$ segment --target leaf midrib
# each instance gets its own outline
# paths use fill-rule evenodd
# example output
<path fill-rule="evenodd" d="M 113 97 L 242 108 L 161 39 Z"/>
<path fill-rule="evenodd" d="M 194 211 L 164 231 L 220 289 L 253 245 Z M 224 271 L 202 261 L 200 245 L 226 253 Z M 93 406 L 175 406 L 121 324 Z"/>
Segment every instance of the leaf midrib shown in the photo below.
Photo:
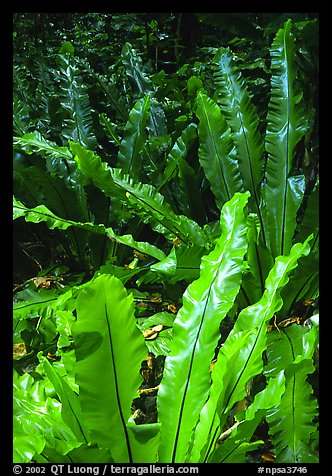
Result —
<path fill-rule="evenodd" d="M 286 157 L 285 164 L 284 189 L 283 198 L 283 207 L 282 226 L 281 243 L 281 247 L 280 254 L 283 255 L 284 253 L 286 220 L 287 196 L 288 182 L 287 180 L 289 172 L 289 144 L 290 122 L 290 86 L 289 69 L 287 66 L 286 70 L 287 78 L 287 122 L 286 145 L 286 149 L 285 153 Z M 284 34 L 283 45 L 284 45 L 285 61 L 286 65 L 288 65 L 288 54 L 286 42 L 286 34 Z"/>
<path fill-rule="evenodd" d="M 224 405 L 223 409 L 219 414 L 223 415 L 234 392 L 244 372 L 249 364 L 252 355 L 256 347 L 257 343 L 262 331 L 264 325 L 267 319 L 266 315 L 269 313 L 270 305 L 265 311 L 264 316 L 258 329 L 257 335 L 252 347 L 249 355 L 241 371 L 225 404 Z M 204 462 L 206 462 L 212 448 L 217 435 L 219 431 L 219 425 L 217 427 L 212 438 L 205 457 Z M 287 271 L 287 267 L 285 271 L 279 278 L 278 283 L 275 289 L 271 299 L 269 301 L 271 305 L 274 301 L 274 297 L 279 288 L 280 284 L 279 284 L 282 279 Z M 215 414 L 217 410 L 216 408 Z M 212 429 L 212 424 L 211 427 Z"/>
<path fill-rule="evenodd" d="M 205 104 L 200 95 L 201 99 L 201 102 L 203 106 L 204 110 L 204 115 L 205 115 L 209 133 L 211 138 L 215 157 L 217 158 L 217 162 L 218 166 L 224 185 L 227 195 L 227 200 L 231 199 L 230 191 L 229 191 L 227 182 L 224 175 L 223 170 L 221 166 L 221 159 L 218 153 L 214 134 L 213 134 L 210 122 L 208 116 Z"/>
<path fill-rule="evenodd" d="M 108 333 L 108 338 L 110 349 L 112 366 L 113 370 L 115 386 L 116 399 L 122 426 L 124 431 L 127 450 L 129 460 L 129 464 L 133 462 L 128 431 L 126 426 L 126 422 L 123 413 L 121 399 L 120 395 L 119 384 L 115 362 L 116 358 L 112 338 L 111 328 L 107 310 L 107 298 L 105 288 L 103 284 L 102 290 L 103 288 L 104 300 L 104 314 L 106 322 Z"/>
<path fill-rule="evenodd" d="M 233 242 L 232 237 L 226 242 L 219 259 L 219 263 L 216 271 L 211 283 L 209 287 L 208 293 L 205 302 L 204 309 L 202 314 L 200 323 L 196 338 L 194 344 L 190 362 L 189 369 L 183 396 L 181 404 L 179 417 L 177 429 L 174 444 L 172 458 L 172 463 L 174 463 L 176 455 L 177 448 L 177 444 L 181 428 L 181 423 L 183 415 L 183 411 L 189 385 L 195 354 L 196 349 L 199 339 L 202 327 L 205 320 L 205 315 L 211 292 L 214 283 L 218 275 L 220 267 L 223 263 L 223 258 L 227 248 L 227 244 Z M 234 225 L 235 221 L 234 219 L 231 235 L 233 235 L 234 231 Z"/>

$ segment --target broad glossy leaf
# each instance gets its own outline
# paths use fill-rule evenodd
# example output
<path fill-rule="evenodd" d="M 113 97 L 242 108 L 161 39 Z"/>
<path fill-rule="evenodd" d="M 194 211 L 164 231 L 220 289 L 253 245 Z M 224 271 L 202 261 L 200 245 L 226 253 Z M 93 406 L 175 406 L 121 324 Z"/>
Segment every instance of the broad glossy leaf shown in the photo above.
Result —
<path fill-rule="evenodd" d="M 267 325 L 272 317 L 282 306 L 282 300 L 279 293 L 289 280 L 288 273 L 297 266 L 298 259 L 303 255 L 308 254 L 310 249 L 307 241 L 303 244 L 294 245 L 289 255 L 278 257 L 266 280 L 264 294 L 258 302 L 242 310 L 237 319 L 233 328 L 219 352 L 217 361 L 212 370 L 212 382 L 209 399 L 201 412 L 200 421 L 195 437 L 197 439 L 198 451 L 202 450 L 204 444 L 209 443 L 205 447 L 201 457 L 205 461 L 214 447 L 220 432 L 220 426 L 224 421 L 227 413 L 235 403 L 244 398 L 246 394 L 245 387 L 248 381 L 263 370 L 263 363 L 262 354 L 266 347 L 266 335 Z"/>
<path fill-rule="evenodd" d="M 110 449 L 114 462 L 133 462 L 133 458 L 127 425 L 131 412 L 131 405 L 141 381 L 139 371 L 141 363 L 146 358 L 146 349 L 143 336 L 136 326 L 132 294 L 128 295 L 121 281 L 114 277 L 106 275 L 101 275 L 87 284 L 80 294 L 77 301 L 77 322 L 72 330 L 75 342 L 76 362 L 75 366 L 76 376 L 76 381 L 79 386 L 80 403 L 86 427 L 90 430 L 92 439 L 97 442 L 99 446 Z"/>
<path fill-rule="evenodd" d="M 178 184 L 173 182 L 172 193 L 173 197 L 176 197 L 176 202 L 179 209 L 186 216 L 202 224 L 207 221 L 206 207 L 202 198 L 202 187 L 198 179 L 196 170 L 185 160 L 181 159 L 178 165 Z"/>
<path fill-rule="evenodd" d="M 130 43 L 126 42 L 122 49 L 121 53 L 122 61 L 126 68 L 126 72 L 128 76 L 132 79 L 134 85 L 138 92 L 139 97 L 148 93 L 148 92 L 152 92 L 153 88 L 152 82 L 143 71 L 143 67 L 142 60 L 133 47 Z"/>
<path fill-rule="evenodd" d="M 36 337 L 36 329 L 34 324 L 29 319 L 39 318 L 38 331 L 44 338 L 52 340 L 52 336 L 56 331 L 54 321 L 50 319 L 53 315 L 54 311 L 64 309 L 69 305 L 73 295 L 73 288 L 59 295 L 50 290 L 47 291 L 43 289 L 38 291 L 29 289 L 24 290 L 15 294 L 13 309 L 13 340 L 15 344 L 27 339 L 30 344 L 31 338 Z M 24 335 L 28 329 L 28 335 Z"/>
<path fill-rule="evenodd" d="M 51 290 L 32 290 L 28 289 L 15 295 L 15 300 L 13 308 L 13 312 L 14 318 L 20 318 L 42 316 L 47 316 L 51 315 L 52 311 L 55 307 L 55 304 L 59 297 L 59 295 L 55 293 Z"/>
<path fill-rule="evenodd" d="M 109 260 L 96 271 L 95 276 L 98 276 L 102 274 L 108 274 L 117 278 L 125 285 L 130 279 L 138 274 L 146 271 L 145 267 L 131 269 L 129 268 L 114 265 L 112 262 L 114 260 Z"/>
<path fill-rule="evenodd" d="M 165 113 L 161 105 L 155 97 L 151 96 L 150 113 L 150 118 L 148 127 L 150 132 L 156 137 L 163 136 L 167 135 L 167 122 Z"/>
<path fill-rule="evenodd" d="M 19 422 L 14 425 L 13 450 L 13 463 L 29 463 L 34 458 L 36 454 L 40 454 L 43 450 L 45 446 L 45 439 L 43 435 L 33 432 L 29 433 L 27 438 L 27 433 L 21 426 Z"/>
<path fill-rule="evenodd" d="M 121 236 L 116 234 L 111 227 L 107 228 L 102 224 L 84 223 L 76 222 L 72 220 L 62 218 L 57 216 L 48 209 L 44 205 L 40 205 L 32 209 L 25 207 L 23 203 L 14 198 L 13 215 L 15 219 L 23 216 L 27 222 L 32 222 L 37 223 L 45 221 L 50 229 L 58 228 L 64 230 L 70 227 L 74 227 L 82 229 L 92 233 L 104 235 L 108 236 L 109 238 L 127 246 L 134 248 L 143 253 L 154 257 L 160 260 L 164 259 L 165 254 L 155 246 L 145 242 L 136 242 L 131 235 L 125 235 Z"/>
<path fill-rule="evenodd" d="M 96 155 L 91 152 L 84 149 L 78 144 L 70 144 L 71 149 L 75 155 L 75 159 L 82 173 L 93 180 L 94 184 L 104 192 L 108 196 L 114 196 L 118 197 L 128 210 L 132 211 L 142 219 L 144 223 L 150 223 L 153 228 L 158 232 L 172 239 L 177 237 L 184 242 L 188 244 L 192 242 L 201 246 L 208 246 L 207 241 L 207 236 L 196 222 L 182 215 L 177 215 L 165 200 L 164 196 L 159 193 L 152 185 L 141 183 L 133 180 L 119 169 L 111 168 Z"/>
<path fill-rule="evenodd" d="M 317 414 L 318 404 L 316 398 L 312 396 L 313 390 L 306 377 L 315 371 L 312 358 L 317 342 L 317 331 L 314 326 L 310 331 L 305 327 L 294 324 L 282 330 L 269 333 L 267 352 L 268 364 L 265 370 L 266 376 L 273 376 L 285 368 L 286 389 L 279 405 L 269 410 L 266 417 L 269 424 L 269 432 L 277 454 L 276 462 L 291 463 L 297 463 L 318 462 L 318 458 L 311 444 L 311 438 L 317 430 L 317 423 L 313 421 Z"/>
<path fill-rule="evenodd" d="M 250 343 L 250 338 L 247 347 L 241 350 L 245 365 L 241 366 L 239 358 L 238 365 L 238 374 L 234 373 L 232 377 L 234 384 L 230 386 L 225 395 L 225 401 L 223 405 L 225 410 L 231 407 L 233 403 L 243 398 L 245 385 L 252 376 L 256 375 L 261 371 L 263 363 L 262 358 L 262 353 L 266 346 L 266 328 L 267 324 L 272 317 L 282 306 L 282 301 L 280 292 L 289 281 L 288 275 L 298 264 L 300 257 L 309 253 L 310 249 L 307 239 L 303 244 L 299 243 L 293 246 L 289 255 L 276 257 L 275 264 L 268 276 L 265 283 L 265 290 L 263 296 L 257 303 L 242 310 L 239 315 L 236 321 L 232 331 L 220 351 L 221 355 L 227 350 L 227 341 L 232 338 L 233 334 L 249 330 L 253 331 L 255 337 Z"/>
<path fill-rule="evenodd" d="M 271 96 L 268 110 L 266 136 L 266 148 L 268 155 L 265 174 L 266 182 L 264 189 L 264 199 L 266 207 L 268 238 L 269 246 L 274 257 L 288 253 L 291 246 L 296 224 L 296 215 L 303 198 L 305 183 L 304 175 L 300 173 L 294 174 L 293 170 L 294 162 L 294 155 L 296 146 L 303 136 L 308 126 L 305 112 L 301 102 L 302 94 L 296 86 L 296 70 L 294 58 L 294 40 L 291 30 L 291 21 L 289 19 L 277 33 L 271 48 L 271 67 L 272 71 L 271 86 Z"/>
<path fill-rule="evenodd" d="M 63 138 L 78 142 L 83 146 L 94 150 L 96 143 L 96 138 L 94 134 L 90 101 L 85 87 L 82 82 L 79 69 L 76 65 L 76 60 L 69 55 L 63 54 L 58 56 L 58 62 L 61 75 L 61 88 L 62 92 L 61 99 L 61 105 L 70 116 L 64 120 L 65 128 L 62 129 Z"/>
<path fill-rule="evenodd" d="M 193 167 L 188 162 L 187 158 L 192 145 L 197 138 L 197 125 L 191 122 L 181 133 L 175 142 L 168 154 L 165 168 L 158 189 L 167 196 L 171 195 L 171 199 L 185 215 L 192 218 L 201 223 L 206 222 L 206 214 L 201 192 L 201 187 L 197 178 L 197 174 Z"/>
<path fill-rule="evenodd" d="M 155 356 L 168 355 L 170 349 L 172 338 L 172 329 L 175 317 L 175 315 L 171 313 L 163 311 L 152 315 L 152 316 L 141 318 L 138 319 L 137 325 L 143 332 L 153 330 L 157 326 L 162 326 L 162 330 L 158 331 L 152 334 L 152 339 L 146 338 L 145 343 L 149 352 L 152 352 Z"/>
<path fill-rule="evenodd" d="M 218 340 L 220 323 L 232 306 L 240 286 L 244 255 L 246 251 L 246 228 L 243 210 L 247 202 L 249 194 L 236 193 L 230 201 L 225 204 L 222 210 L 220 221 L 222 233 L 213 251 L 202 259 L 199 278 L 188 287 L 183 297 L 183 305 L 178 313 L 173 326 L 173 340 L 170 353 L 166 358 L 163 377 L 158 394 L 158 414 L 161 425 L 161 438 L 159 457 L 159 462 L 184 462 L 188 449 L 189 441 L 204 402 L 208 395 L 210 384 L 209 364 L 213 357 L 214 350 Z"/>
<path fill-rule="evenodd" d="M 102 126 L 103 126 L 109 140 L 113 143 L 119 147 L 121 143 L 121 141 L 116 130 L 116 125 L 109 119 L 105 113 L 101 113 L 100 115 L 99 113 L 99 121 Z"/>
<path fill-rule="evenodd" d="M 84 443 L 65 454 L 61 454 L 53 448 L 44 448 L 43 453 L 34 456 L 34 462 L 41 464 L 56 463 L 56 464 L 63 463 L 70 464 L 77 463 L 82 464 L 82 466 L 88 462 L 89 466 L 95 463 L 110 463 L 114 462 L 108 449 L 98 447 L 98 445 L 89 443 L 90 444 L 84 444 Z"/>
<path fill-rule="evenodd" d="M 78 396 L 71 388 L 66 381 L 66 380 L 61 377 L 44 356 L 40 356 L 41 365 L 46 375 L 53 385 L 59 397 L 62 404 L 61 413 L 64 421 L 74 433 L 77 440 L 87 443 L 89 442 L 87 430 L 84 428 L 81 410 Z"/>
<path fill-rule="evenodd" d="M 302 260 L 299 266 L 294 272 L 292 279 L 283 296 L 284 304 L 281 314 L 282 317 L 286 317 L 294 310 L 296 305 L 303 301 L 316 299 L 319 294 L 319 186 L 318 182 L 316 186 L 309 196 L 303 218 L 298 225 L 294 239 L 297 241 L 303 241 L 311 232 L 314 235 L 312 241 L 310 254 L 306 258 Z"/>
<path fill-rule="evenodd" d="M 289 284 L 282 293 L 282 297 L 284 302 L 283 307 L 280 312 L 280 321 L 290 315 L 299 305 L 303 305 L 306 300 L 310 302 L 318 298 L 320 285 L 319 274 L 319 263 L 317 254 L 311 252 L 305 259 L 301 260 L 298 268 L 294 272 L 291 280 Z M 315 240 L 312 245 L 316 247 L 317 240 Z"/>
<path fill-rule="evenodd" d="M 224 393 L 237 361 L 242 348 L 246 345 L 248 339 L 252 339 L 253 333 L 249 331 L 234 334 L 227 349 L 227 358 L 219 358 L 213 368 L 211 376 L 212 380 L 208 398 L 200 412 L 199 420 L 194 432 L 191 450 L 187 457 L 189 462 L 206 462 L 210 453 L 214 450 L 217 437 L 220 432 L 220 419 L 218 411 L 218 402 L 222 401 Z"/>
<path fill-rule="evenodd" d="M 158 423 L 143 424 L 137 425 L 131 422 L 128 424 L 130 439 L 132 444 L 133 458 L 134 463 L 155 463 L 157 460 L 157 455 L 159 443 L 160 433 L 160 424 Z"/>
<path fill-rule="evenodd" d="M 66 380 L 66 382 L 74 392 L 78 393 L 78 387 L 75 382 L 74 368 L 75 358 L 74 343 L 72 333 L 72 327 L 76 321 L 76 316 L 74 316 L 72 311 L 56 309 L 55 314 L 56 328 L 59 336 L 57 342 L 57 354 L 61 359 L 53 362 L 52 366 L 60 376 Z"/>
<path fill-rule="evenodd" d="M 170 180 L 177 174 L 177 170 L 179 166 L 179 162 L 185 158 L 187 154 L 189 149 L 193 142 L 197 137 L 197 126 L 191 122 L 182 132 L 175 142 L 167 157 L 166 165 L 163 174 L 163 178 L 159 187 L 160 189 Z"/>
<path fill-rule="evenodd" d="M 136 180 L 140 179 L 142 168 L 143 170 L 141 154 L 146 140 L 146 125 L 149 117 L 150 97 L 148 95 L 137 101 L 132 110 L 130 111 L 128 121 L 125 127 L 124 136 L 119 147 L 118 160 L 118 164 L 122 169 L 124 173 L 129 174 L 130 177 Z"/>
<path fill-rule="evenodd" d="M 273 265 L 273 260 L 270 252 L 264 243 L 262 238 L 260 225 L 258 215 L 252 213 L 248 215 L 247 223 L 248 225 L 248 250 L 247 254 L 248 268 L 248 272 L 244 277 L 242 286 L 251 303 L 256 302 L 260 298 L 264 291 L 264 286 L 265 280 L 269 272 Z"/>
<path fill-rule="evenodd" d="M 134 91 L 134 97 L 141 98 L 146 95 L 151 96 L 151 102 L 149 128 L 155 136 L 161 136 L 167 134 L 166 118 L 163 110 L 157 100 L 153 97 L 154 93 L 154 87 L 150 78 L 144 73 L 142 60 L 131 44 L 127 42 L 122 49 L 121 53 L 122 61 L 126 69 L 126 73 L 131 79 Z"/>
<path fill-rule="evenodd" d="M 206 249 L 198 246 L 192 246 L 188 247 L 182 245 L 178 247 L 174 247 L 167 257 L 163 260 L 155 264 L 150 267 L 151 271 L 156 272 L 161 278 L 166 279 L 172 284 L 173 284 L 181 280 L 185 280 L 191 282 L 199 277 L 200 265 L 202 256 L 206 253 Z"/>
<path fill-rule="evenodd" d="M 231 450 L 229 450 L 227 455 L 223 456 L 224 455 L 219 455 L 214 459 L 208 462 L 231 463 L 246 463 L 246 454 L 250 452 L 258 449 L 258 447 L 264 444 L 264 440 L 257 440 L 252 442 L 244 441 L 239 441 L 233 446 Z M 229 442 L 226 441 L 226 445 L 229 446 Z"/>
<path fill-rule="evenodd" d="M 264 154 L 263 141 L 258 129 L 259 121 L 257 113 L 249 95 L 246 84 L 241 73 L 237 68 L 234 62 L 232 52 L 227 48 L 220 48 L 212 60 L 217 66 L 217 70 L 214 77 L 217 88 L 218 96 L 218 103 L 232 131 L 232 136 L 238 152 L 238 164 L 243 184 L 245 190 L 249 190 L 251 194 L 249 202 L 249 210 L 258 214 L 261 225 L 261 232 L 265 243 L 265 232 L 260 210 L 260 188 L 263 177 Z"/>
<path fill-rule="evenodd" d="M 246 452 L 251 451 L 257 447 L 248 445 L 251 440 L 253 434 L 261 420 L 266 415 L 266 410 L 278 405 L 285 390 L 285 380 L 284 373 L 280 372 L 275 378 L 270 378 L 265 389 L 255 395 L 254 400 L 245 412 L 243 420 L 240 421 L 238 426 L 234 429 L 229 437 L 216 448 L 209 458 L 209 462 L 246 463 Z M 261 441 L 257 444 L 262 444 L 265 442 Z"/>
<path fill-rule="evenodd" d="M 82 467 L 88 462 L 90 465 L 94 463 L 112 463 L 113 461 L 109 450 L 105 448 L 99 448 L 96 444 L 83 444 L 77 448 L 75 448 L 69 452 L 67 456 L 68 458 L 67 463 L 81 463 Z M 58 460 L 53 461 L 58 463 Z"/>
<path fill-rule="evenodd" d="M 234 193 L 243 191 L 243 184 L 240 175 L 238 162 L 235 149 L 231 135 L 231 131 L 222 114 L 218 105 L 210 98 L 199 91 L 196 102 L 197 102 L 196 114 L 199 120 L 198 130 L 199 138 L 199 160 L 204 170 L 206 176 L 210 184 L 211 189 L 214 194 L 217 206 L 221 209 L 224 203 L 232 197 Z"/>
<path fill-rule="evenodd" d="M 34 383 L 33 379 L 28 373 L 23 376 L 14 378 L 14 422 L 13 426 L 14 438 L 14 462 L 21 463 L 30 461 L 35 453 L 39 453 L 46 448 L 53 448 L 61 455 L 65 454 L 82 444 L 76 438 L 74 434 L 64 421 L 61 414 L 61 405 L 58 400 L 49 397 L 42 391 L 38 391 L 38 387 L 42 390 L 42 384 L 38 383 Z"/>
<path fill-rule="evenodd" d="M 48 140 L 44 138 L 40 132 L 35 131 L 31 133 L 27 133 L 20 137 L 13 137 L 13 141 L 14 147 L 19 148 L 29 154 L 40 153 L 44 156 L 54 156 L 58 158 L 65 159 L 72 159 L 71 153 L 67 147 L 60 147 L 55 143 Z"/>

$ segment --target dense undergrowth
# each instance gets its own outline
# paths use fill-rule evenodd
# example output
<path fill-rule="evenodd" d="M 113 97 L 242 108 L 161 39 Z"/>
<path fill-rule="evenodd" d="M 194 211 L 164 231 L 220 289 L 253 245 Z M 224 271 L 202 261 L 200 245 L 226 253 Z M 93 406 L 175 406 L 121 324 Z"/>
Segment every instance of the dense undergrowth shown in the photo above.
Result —
<path fill-rule="evenodd" d="M 317 100 L 317 17 L 313 14 L 248 14 L 142 14 L 79 14 L 70 31 L 71 14 L 53 14 L 57 35 L 47 31 L 42 38 L 21 32 L 41 21 L 40 14 L 17 14 L 14 42 L 14 240 L 14 462 L 286 462 L 318 462 L 318 276 L 319 198 Z M 191 38 L 186 27 L 192 22 Z"/>

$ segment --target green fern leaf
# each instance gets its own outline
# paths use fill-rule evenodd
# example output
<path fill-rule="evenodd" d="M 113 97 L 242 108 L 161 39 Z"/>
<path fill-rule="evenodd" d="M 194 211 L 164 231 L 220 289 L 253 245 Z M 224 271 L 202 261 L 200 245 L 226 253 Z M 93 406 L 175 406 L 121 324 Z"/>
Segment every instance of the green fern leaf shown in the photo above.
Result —
<path fill-rule="evenodd" d="M 287 328 L 269 333 L 267 351 L 268 364 L 265 369 L 265 376 L 274 377 L 278 372 L 285 371 L 286 383 L 286 389 L 279 405 L 270 409 L 266 416 L 272 441 L 277 457 L 275 462 L 296 463 L 319 462 L 311 443 L 312 436 L 317 430 L 317 424 L 313 421 L 317 414 L 317 399 L 312 395 L 313 390 L 306 377 L 315 371 L 312 358 L 317 342 L 317 332 L 314 326 L 310 331 L 304 327 L 294 324 Z"/>
<path fill-rule="evenodd" d="M 86 70 L 93 79 L 95 83 L 99 88 L 107 99 L 107 107 L 113 110 L 116 114 L 119 119 L 119 122 L 123 122 L 127 121 L 128 117 L 128 105 L 125 97 L 121 94 L 121 90 L 117 83 L 115 74 L 100 74 L 95 72 L 89 63 L 85 60 L 78 60 L 80 65 Z"/>
<path fill-rule="evenodd" d="M 29 154 L 38 153 L 44 156 L 48 156 L 55 157 L 63 159 L 72 159 L 72 155 L 67 147 L 60 147 L 55 143 L 44 138 L 40 132 L 34 131 L 35 132 L 27 133 L 19 137 L 14 135 L 13 140 L 14 148 L 18 148 L 24 151 Z"/>
<path fill-rule="evenodd" d="M 263 176 L 264 154 L 263 141 L 258 129 L 259 123 L 257 112 L 251 100 L 244 80 L 233 61 L 233 55 L 229 49 L 220 47 L 213 59 L 217 67 L 214 79 L 217 87 L 219 105 L 232 131 L 232 136 L 238 152 L 239 169 L 245 190 L 249 190 L 251 194 L 251 198 L 249 202 L 249 210 L 257 214 L 260 220 L 263 239 L 265 243 L 265 231 L 260 210 L 260 189 Z"/>
<path fill-rule="evenodd" d="M 32 209 L 27 208 L 23 203 L 14 198 L 13 209 L 13 215 L 14 219 L 21 217 L 24 217 L 27 222 L 39 223 L 40 222 L 46 222 L 47 226 L 51 229 L 57 228 L 63 230 L 67 230 L 67 228 L 72 227 L 82 229 L 94 234 L 105 235 L 121 244 L 132 247 L 143 253 L 154 257 L 159 260 L 163 260 L 165 258 L 165 254 L 155 246 L 145 242 L 136 241 L 131 235 L 117 235 L 111 227 L 107 228 L 102 224 L 95 224 L 88 222 L 83 223 L 59 217 L 53 213 L 44 205 L 40 205 Z"/>
<path fill-rule="evenodd" d="M 166 201 L 164 197 L 151 184 L 144 184 L 133 180 L 120 169 L 110 167 L 105 163 L 101 161 L 100 157 L 85 149 L 78 144 L 70 143 L 71 151 L 75 154 L 75 159 L 81 172 L 87 177 L 108 196 L 113 197 L 118 197 L 128 210 L 129 210 L 140 216 L 144 223 L 150 223 L 153 229 L 158 232 L 163 234 L 168 238 L 173 239 L 177 237 L 186 244 L 193 243 L 200 246 L 209 247 L 209 242 L 208 237 L 195 221 L 191 220 L 183 215 L 177 215 Z"/>
<path fill-rule="evenodd" d="M 118 166 L 122 168 L 123 172 L 126 173 L 135 180 L 139 180 L 143 169 L 142 164 L 141 155 L 146 139 L 146 125 L 149 118 L 150 96 L 147 96 L 137 101 L 132 110 L 130 111 L 128 121 L 125 127 L 124 136 L 120 144 L 118 156 Z"/>
<path fill-rule="evenodd" d="M 76 382 L 79 386 L 79 399 L 86 427 L 90 430 L 92 439 L 104 448 L 109 448 L 116 463 L 133 462 L 133 443 L 127 423 L 131 414 L 131 405 L 142 379 L 139 373 L 140 366 L 146 355 L 146 349 L 143 336 L 136 326 L 134 313 L 133 296 L 127 294 L 126 290 L 120 280 L 112 276 L 101 275 L 88 282 L 77 298 L 77 321 L 73 329 L 76 358 L 75 368 Z"/>
<path fill-rule="evenodd" d="M 271 67 L 272 71 L 271 86 L 271 94 L 267 117 L 266 146 L 268 157 L 265 176 L 266 182 L 263 192 L 266 209 L 266 227 L 268 231 L 268 241 L 273 257 L 288 253 L 291 246 L 296 224 L 296 215 L 303 198 L 305 183 L 304 175 L 300 173 L 293 173 L 295 148 L 303 136 L 308 126 L 305 112 L 301 102 L 302 94 L 296 86 L 296 71 L 294 57 L 294 38 L 291 32 L 291 21 L 287 20 L 283 28 L 279 30 L 271 47 Z"/>
<path fill-rule="evenodd" d="M 231 137 L 231 132 L 222 114 L 218 105 L 210 98 L 199 91 L 197 98 L 197 103 L 196 114 L 199 120 L 198 132 L 200 141 L 199 150 L 199 159 L 206 176 L 209 181 L 212 192 L 214 193 L 217 206 L 221 209 L 224 203 L 232 197 L 234 193 L 243 191 L 243 186 L 239 171 L 238 162 L 236 158 L 236 152 Z"/>
<path fill-rule="evenodd" d="M 160 462 L 184 462 L 188 449 L 190 438 L 209 390 L 210 384 L 209 364 L 213 357 L 214 350 L 218 339 L 220 323 L 232 306 L 240 287 L 243 265 L 243 257 L 247 249 L 245 219 L 243 210 L 247 202 L 249 193 L 237 193 L 222 209 L 220 221 L 222 232 L 221 237 L 216 240 L 216 246 L 210 254 L 202 258 L 199 278 L 189 285 L 183 297 L 183 305 L 174 321 L 173 330 L 173 338 L 171 350 L 166 359 L 163 377 L 158 396 L 158 413 L 161 424 L 161 440 L 159 452 Z"/>
<path fill-rule="evenodd" d="M 65 139 L 77 142 L 90 149 L 94 149 L 96 142 L 96 138 L 93 129 L 93 123 L 90 104 L 89 97 L 79 77 L 80 72 L 74 63 L 74 59 L 69 55 L 64 54 L 59 56 L 59 64 L 61 73 L 62 83 L 61 87 L 62 91 L 61 105 L 67 113 L 68 117 L 64 121 L 65 128 L 61 131 Z"/>
<path fill-rule="evenodd" d="M 205 462 L 214 449 L 220 430 L 226 419 L 227 413 L 235 403 L 243 399 L 246 394 L 245 387 L 249 380 L 263 371 L 262 354 L 266 347 L 266 338 L 267 324 L 273 316 L 282 306 L 282 300 L 280 296 L 280 292 L 289 280 L 288 274 L 296 267 L 300 257 L 309 253 L 308 239 L 303 245 L 299 243 L 294 245 L 289 255 L 278 257 L 266 280 L 264 294 L 258 302 L 242 310 L 239 315 L 233 328 L 219 352 L 218 359 L 212 370 L 212 383 L 210 391 L 210 396 L 200 415 L 200 421 L 196 430 L 192 453 L 200 451 Z"/>

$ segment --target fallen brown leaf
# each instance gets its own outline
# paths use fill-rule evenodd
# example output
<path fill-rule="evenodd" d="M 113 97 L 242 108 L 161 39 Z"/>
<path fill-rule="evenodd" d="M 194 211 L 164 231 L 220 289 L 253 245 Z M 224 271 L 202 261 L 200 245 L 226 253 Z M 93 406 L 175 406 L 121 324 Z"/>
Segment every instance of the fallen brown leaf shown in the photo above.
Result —
<path fill-rule="evenodd" d="M 160 303 L 162 302 L 162 298 L 159 296 L 150 296 L 149 299 L 150 302 Z"/>
<path fill-rule="evenodd" d="M 174 304 L 170 304 L 169 306 L 168 304 L 168 310 L 173 313 L 175 314 L 177 313 L 177 309 L 175 305 Z"/>
<path fill-rule="evenodd" d="M 25 344 L 22 342 L 23 343 L 13 344 L 13 357 L 15 358 L 19 358 L 25 355 L 26 355 L 27 351 L 26 350 Z"/>
<path fill-rule="evenodd" d="M 53 280 L 48 277 L 42 276 L 43 277 L 38 277 L 34 279 L 34 283 L 37 288 L 42 287 L 48 289 L 50 286 L 52 281 Z"/>
<path fill-rule="evenodd" d="M 147 329 L 143 331 L 143 336 L 144 334 L 145 339 L 150 340 L 154 340 L 152 339 L 156 338 L 159 333 L 163 328 L 163 325 L 160 324 L 160 325 L 153 326 L 151 329 Z"/>

